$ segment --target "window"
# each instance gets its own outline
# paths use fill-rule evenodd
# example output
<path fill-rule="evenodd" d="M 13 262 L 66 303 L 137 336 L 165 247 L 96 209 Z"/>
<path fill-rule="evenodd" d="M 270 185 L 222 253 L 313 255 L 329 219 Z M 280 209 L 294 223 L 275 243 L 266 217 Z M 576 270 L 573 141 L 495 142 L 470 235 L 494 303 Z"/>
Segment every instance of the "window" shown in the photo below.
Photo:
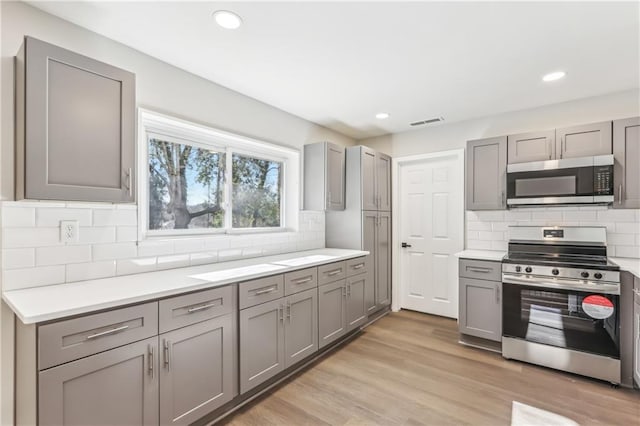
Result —
<path fill-rule="evenodd" d="M 299 169 L 299 153 L 295 150 L 258 141 L 141 110 L 140 114 L 142 155 L 140 155 L 139 193 L 140 217 L 143 236 L 152 236 L 219 233 L 277 231 L 293 227 L 297 218 Z"/>

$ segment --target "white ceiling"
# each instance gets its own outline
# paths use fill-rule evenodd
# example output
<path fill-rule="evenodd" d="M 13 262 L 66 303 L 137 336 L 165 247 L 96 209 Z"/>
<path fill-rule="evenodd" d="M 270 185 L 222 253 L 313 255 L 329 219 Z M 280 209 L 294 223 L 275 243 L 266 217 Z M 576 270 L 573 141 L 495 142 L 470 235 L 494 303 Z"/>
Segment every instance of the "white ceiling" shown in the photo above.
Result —
<path fill-rule="evenodd" d="M 28 2 L 39 8 L 229 88 L 357 139 L 410 130 L 409 122 L 440 116 L 451 122 L 640 87 L 639 3 L 585 2 L 478 3 L 374 2 L 115 2 L 84 1 L 80 2 Z M 223 30 L 214 23 L 210 13 L 220 9 L 234 10 L 245 22 L 238 31 Z M 541 75 L 559 69 L 569 73 L 563 81 L 543 85 Z M 381 110 L 392 114 L 385 122 L 373 118 Z"/>

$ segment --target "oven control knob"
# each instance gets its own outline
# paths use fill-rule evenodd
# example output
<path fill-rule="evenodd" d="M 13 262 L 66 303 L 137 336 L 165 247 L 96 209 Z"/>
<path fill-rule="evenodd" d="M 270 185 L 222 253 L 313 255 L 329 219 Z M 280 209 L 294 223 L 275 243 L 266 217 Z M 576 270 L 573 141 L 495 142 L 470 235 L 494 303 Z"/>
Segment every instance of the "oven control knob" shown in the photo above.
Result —
<path fill-rule="evenodd" d="M 556 268 L 555 268 L 551 270 L 552 274 L 557 276 L 559 274 L 559 270 Z"/>
<path fill-rule="evenodd" d="M 598 272 L 599 273 L 595 273 L 594 276 L 596 279 L 600 279 L 604 276 L 602 274 Z"/>
<path fill-rule="evenodd" d="M 586 278 L 590 277 L 589 276 L 589 273 L 585 271 L 583 272 L 581 272 L 581 277 Z"/>
<path fill-rule="evenodd" d="M 515 269 L 516 272 L 520 273 L 522 269 L 521 266 L 516 266 Z"/>
<path fill-rule="evenodd" d="M 532 272 L 532 268 L 530 267 L 526 267 L 525 271 L 526 273 L 530 273 Z"/>

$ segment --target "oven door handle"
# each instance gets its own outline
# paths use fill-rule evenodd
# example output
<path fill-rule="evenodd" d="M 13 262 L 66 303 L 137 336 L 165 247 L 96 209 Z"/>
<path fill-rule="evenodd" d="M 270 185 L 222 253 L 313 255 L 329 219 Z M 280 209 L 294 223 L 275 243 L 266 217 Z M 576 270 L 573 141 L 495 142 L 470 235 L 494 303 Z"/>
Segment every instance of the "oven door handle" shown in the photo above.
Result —
<path fill-rule="evenodd" d="M 508 284 L 522 285 L 526 286 L 543 288 L 569 290 L 607 294 L 620 295 L 620 287 L 616 284 L 588 284 L 583 282 L 564 280 L 549 281 L 547 280 L 520 278 L 503 274 L 502 282 Z"/>

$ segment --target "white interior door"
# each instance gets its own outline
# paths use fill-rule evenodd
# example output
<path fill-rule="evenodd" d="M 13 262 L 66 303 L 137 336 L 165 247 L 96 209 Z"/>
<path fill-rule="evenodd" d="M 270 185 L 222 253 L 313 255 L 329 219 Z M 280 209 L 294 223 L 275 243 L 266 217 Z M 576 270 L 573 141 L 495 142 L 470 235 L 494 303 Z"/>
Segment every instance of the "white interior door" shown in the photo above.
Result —
<path fill-rule="evenodd" d="M 400 296 L 400 307 L 432 314 L 455 318 L 458 314 L 458 262 L 454 254 L 462 250 L 464 246 L 464 163 L 463 150 L 432 154 L 422 158 L 404 161 L 398 158 L 398 232 L 399 242 L 408 244 L 406 248 L 399 247 L 398 273 Z"/>

